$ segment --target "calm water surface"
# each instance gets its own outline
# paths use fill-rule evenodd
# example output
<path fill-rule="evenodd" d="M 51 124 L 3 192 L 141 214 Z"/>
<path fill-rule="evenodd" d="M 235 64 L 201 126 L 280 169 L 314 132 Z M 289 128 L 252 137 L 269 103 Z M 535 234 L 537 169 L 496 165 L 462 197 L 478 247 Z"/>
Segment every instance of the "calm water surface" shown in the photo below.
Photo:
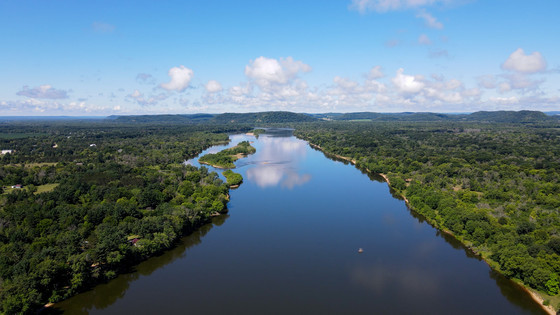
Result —
<path fill-rule="evenodd" d="M 137 266 L 135 271 L 56 305 L 56 309 L 69 313 L 146 314 L 181 313 L 204 314 L 404 314 L 542 314 L 541 308 L 515 284 L 496 273 L 452 239 L 442 234 L 409 211 L 402 200 L 395 199 L 382 179 L 363 174 L 353 166 L 332 160 L 286 131 L 259 136 L 234 135 L 229 147 L 243 140 L 253 141 L 258 153 L 237 162 L 237 171 L 243 175 L 244 182 L 239 189 L 231 191 L 229 214 L 219 217 L 192 235 L 184 238 L 178 246 L 162 255 L 148 260 Z M 225 148 L 221 146 L 206 150 L 212 152 Z M 188 163 L 199 166 L 194 159 Z"/>

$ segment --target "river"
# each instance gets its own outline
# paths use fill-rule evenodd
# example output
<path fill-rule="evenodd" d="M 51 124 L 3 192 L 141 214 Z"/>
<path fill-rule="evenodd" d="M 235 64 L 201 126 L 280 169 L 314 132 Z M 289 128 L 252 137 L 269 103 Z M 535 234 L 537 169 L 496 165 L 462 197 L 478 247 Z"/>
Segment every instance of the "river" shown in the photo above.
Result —
<path fill-rule="evenodd" d="M 493 271 L 487 265 L 454 239 L 438 231 L 408 209 L 404 201 L 394 198 L 382 178 L 365 174 L 351 165 L 330 159 L 284 130 L 262 135 L 258 138 L 246 135 L 232 135 L 230 146 L 244 140 L 254 141 L 257 153 L 236 162 L 238 172 L 244 176 L 244 183 L 237 189 L 230 192 L 229 213 L 219 217 L 193 234 L 186 237 L 172 250 L 141 263 L 131 272 L 55 305 L 53 309 L 70 314 L 162 314 L 181 313 L 204 314 L 389 314 L 543 314 L 542 309 L 519 286 Z M 202 153 L 219 151 L 227 146 L 216 146 Z M 196 159 L 187 162 L 199 166 Z"/>

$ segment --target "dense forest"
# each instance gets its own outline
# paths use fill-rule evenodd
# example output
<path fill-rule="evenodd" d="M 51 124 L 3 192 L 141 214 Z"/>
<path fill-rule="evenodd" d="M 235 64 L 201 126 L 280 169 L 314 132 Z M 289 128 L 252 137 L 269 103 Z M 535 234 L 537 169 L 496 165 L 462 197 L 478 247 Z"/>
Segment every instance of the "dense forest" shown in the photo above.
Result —
<path fill-rule="evenodd" d="M 114 120 L 120 123 L 158 123 L 209 124 L 269 124 L 295 122 L 305 122 L 316 121 L 319 119 L 307 114 L 296 113 L 280 111 L 272 111 L 270 112 L 246 113 L 201 114 L 183 115 L 149 115 L 127 116 L 111 116 L 107 119 Z"/>
<path fill-rule="evenodd" d="M 556 115 L 548 115 L 542 112 L 525 110 L 523 111 L 495 111 L 491 112 L 485 111 L 481 111 L 468 114 L 450 114 L 423 112 L 417 113 L 413 112 L 397 113 L 385 113 L 363 112 L 348 113 L 342 114 L 338 113 L 320 114 L 315 114 L 312 116 L 325 120 L 358 121 L 403 122 L 405 121 L 412 122 L 447 122 L 458 121 L 508 123 L 524 123 L 547 122 L 558 123 L 560 118 Z"/>
<path fill-rule="evenodd" d="M 319 147 L 326 152 L 352 160 L 361 169 L 386 175 L 394 192 L 404 196 L 412 209 L 424 216 L 432 225 L 450 233 L 484 257 L 492 266 L 510 278 L 518 279 L 528 286 L 540 291 L 547 299 L 546 303 L 558 303 L 560 264 L 560 126 L 556 123 L 522 124 L 467 122 L 332 122 L 302 124 L 297 127 L 296 135 Z"/>
<path fill-rule="evenodd" d="M 142 125 L 126 126 L 103 123 L 15 123 L 0 125 L 0 149 L 13 151 L 0 156 L 0 186 L 3 190 L 0 199 L 0 312 L 9 314 L 33 312 L 46 303 L 59 301 L 95 284 L 112 278 L 135 263 L 172 246 L 179 237 L 190 232 L 216 215 L 225 211 L 229 197 L 227 184 L 205 167 L 198 168 L 182 163 L 209 146 L 228 141 L 228 132 L 246 132 L 246 127 L 194 126 L 154 126 Z"/>

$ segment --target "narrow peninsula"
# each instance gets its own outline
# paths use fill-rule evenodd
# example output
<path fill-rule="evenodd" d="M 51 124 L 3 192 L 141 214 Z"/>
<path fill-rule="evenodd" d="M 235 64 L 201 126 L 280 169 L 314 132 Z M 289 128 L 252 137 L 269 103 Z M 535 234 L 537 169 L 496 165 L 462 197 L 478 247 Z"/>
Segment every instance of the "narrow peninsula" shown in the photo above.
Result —
<path fill-rule="evenodd" d="M 225 149 L 217 153 L 213 154 L 207 154 L 198 159 L 200 163 L 209 165 L 216 168 L 229 169 L 235 168 L 234 162 L 240 158 L 256 152 L 256 149 L 247 141 L 242 141 L 237 145 L 231 148 Z"/>

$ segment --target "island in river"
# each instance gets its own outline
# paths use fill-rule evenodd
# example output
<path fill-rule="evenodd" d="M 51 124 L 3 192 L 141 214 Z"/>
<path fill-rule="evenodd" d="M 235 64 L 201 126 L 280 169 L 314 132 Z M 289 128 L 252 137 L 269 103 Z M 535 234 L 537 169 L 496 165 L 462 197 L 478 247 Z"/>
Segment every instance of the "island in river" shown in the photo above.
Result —
<path fill-rule="evenodd" d="M 199 159 L 199 163 L 206 164 L 212 166 L 216 168 L 229 168 L 227 169 L 235 168 L 234 162 L 243 157 L 256 152 L 255 148 L 251 145 L 249 141 L 244 141 L 231 148 L 225 149 L 217 153 L 210 153 L 203 156 Z"/>

